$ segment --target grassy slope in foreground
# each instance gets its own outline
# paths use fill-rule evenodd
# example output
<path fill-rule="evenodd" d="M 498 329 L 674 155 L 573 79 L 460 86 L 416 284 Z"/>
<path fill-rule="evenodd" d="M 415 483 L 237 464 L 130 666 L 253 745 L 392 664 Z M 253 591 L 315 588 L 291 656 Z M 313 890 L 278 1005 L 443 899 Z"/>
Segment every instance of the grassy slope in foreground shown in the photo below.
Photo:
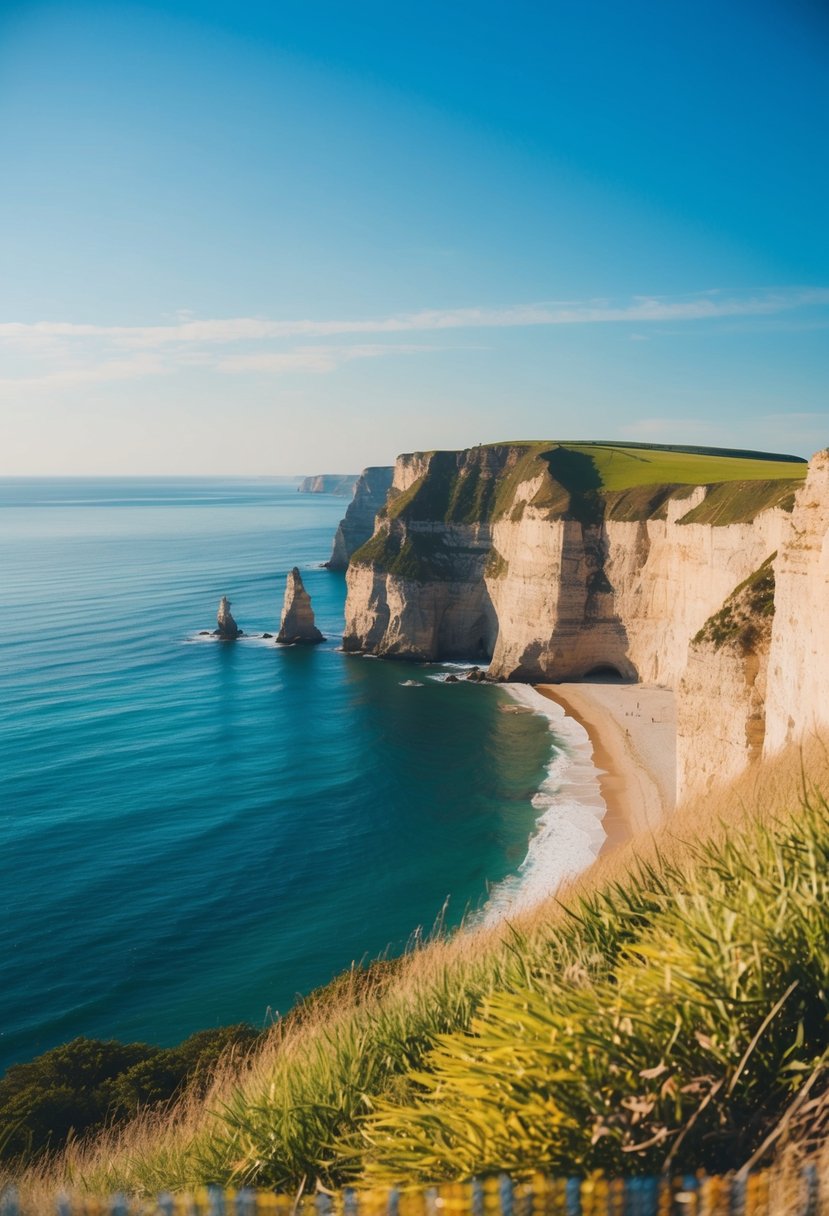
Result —
<path fill-rule="evenodd" d="M 797 795 L 802 763 L 822 790 L 828 785 L 826 751 L 816 745 L 749 776 L 715 803 L 689 807 L 656 840 L 642 838 L 579 882 L 578 888 L 504 925 L 439 941 L 402 960 L 371 985 L 342 986 L 336 999 L 274 1031 L 254 1062 L 241 1071 L 228 1068 L 206 1101 L 189 1099 L 168 1117 L 156 1116 L 29 1171 L 20 1180 L 30 1196 L 71 1185 L 98 1193 L 185 1187 L 208 1181 L 295 1186 L 371 1178 L 434 1179 L 501 1169 L 628 1172 L 738 1166 L 786 1125 L 787 1113 L 807 1095 L 814 1100 L 826 1091 L 829 862 L 829 818 L 822 797 Z"/>

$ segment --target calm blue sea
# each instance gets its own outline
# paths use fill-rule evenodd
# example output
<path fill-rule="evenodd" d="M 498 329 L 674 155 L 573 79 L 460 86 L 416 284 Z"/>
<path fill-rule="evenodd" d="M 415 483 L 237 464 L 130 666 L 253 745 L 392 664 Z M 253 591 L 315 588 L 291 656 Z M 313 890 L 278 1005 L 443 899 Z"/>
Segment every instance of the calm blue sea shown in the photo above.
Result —
<path fill-rule="evenodd" d="M 343 621 L 344 577 L 321 568 L 345 502 L 328 496 L 302 495 L 278 480 L 0 480 L 0 563 L 3 617 L 0 643 L 0 1068 L 81 1034 L 171 1044 L 197 1029 L 242 1020 L 260 1024 L 354 961 L 403 948 L 414 929 L 431 926 L 448 897 L 450 924 L 521 864 L 538 811 L 532 802 L 550 761 L 552 737 L 543 716 L 499 712 L 507 694 L 495 688 L 443 684 L 431 678 L 441 670 L 349 657 L 338 650 Z M 217 601 L 227 593 L 240 627 L 250 632 L 277 631 L 286 571 L 299 565 L 327 642 L 316 649 L 282 648 L 253 639 L 225 645 L 198 636 L 214 625 Z M 423 686 L 402 687 L 413 675 Z"/>

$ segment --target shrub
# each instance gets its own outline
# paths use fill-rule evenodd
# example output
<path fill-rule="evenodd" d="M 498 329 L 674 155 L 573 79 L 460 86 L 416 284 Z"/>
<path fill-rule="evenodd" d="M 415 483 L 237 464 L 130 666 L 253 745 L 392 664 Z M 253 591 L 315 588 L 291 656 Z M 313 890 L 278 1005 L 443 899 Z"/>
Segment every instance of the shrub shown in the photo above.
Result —
<path fill-rule="evenodd" d="M 26 1157 L 59 1148 L 73 1136 L 82 1136 L 136 1115 L 141 1110 L 170 1100 L 187 1081 L 206 1080 L 220 1055 L 232 1044 L 250 1046 L 258 1036 L 254 1028 L 243 1024 L 195 1033 L 175 1048 L 161 1048 L 145 1044 L 77 1038 L 28 1062 L 11 1066 L 0 1082 L 0 1160 Z"/>

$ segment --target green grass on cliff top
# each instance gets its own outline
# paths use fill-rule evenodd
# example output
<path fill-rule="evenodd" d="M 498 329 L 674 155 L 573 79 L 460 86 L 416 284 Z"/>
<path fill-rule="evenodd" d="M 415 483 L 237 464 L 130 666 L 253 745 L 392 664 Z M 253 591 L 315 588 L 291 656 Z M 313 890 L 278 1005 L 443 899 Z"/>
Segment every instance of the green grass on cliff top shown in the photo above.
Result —
<path fill-rule="evenodd" d="M 702 485 L 736 481 L 802 479 L 806 475 L 807 463 L 795 457 L 755 452 L 739 454 L 713 449 L 662 448 L 655 445 L 618 445 L 602 442 L 575 443 L 546 441 L 526 445 L 539 453 L 555 446 L 586 455 L 591 461 L 603 489 L 610 491 L 625 490 L 647 484 Z"/>
<path fill-rule="evenodd" d="M 780 480 L 804 477 L 807 465 L 797 461 L 783 461 L 775 458 L 737 457 L 672 450 L 658 450 L 586 445 L 572 445 L 576 449 L 591 457 L 605 488 L 609 490 L 621 490 L 648 483 L 701 484 L 750 480 Z"/>

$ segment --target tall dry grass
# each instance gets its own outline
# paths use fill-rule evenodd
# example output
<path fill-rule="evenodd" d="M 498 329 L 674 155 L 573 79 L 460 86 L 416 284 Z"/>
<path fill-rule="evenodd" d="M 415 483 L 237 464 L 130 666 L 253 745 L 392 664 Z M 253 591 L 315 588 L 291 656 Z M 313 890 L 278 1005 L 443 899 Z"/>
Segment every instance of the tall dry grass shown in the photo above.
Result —
<path fill-rule="evenodd" d="M 26 1168 L 16 1180 L 27 1205 L 38 1211 L 59 1190 L 106 1194 L 119 1190 L 147 1194 L 210 1182 L 255 1183 L 294 1190 L 300 1183 L 333 1186 L 350 1177 L 359 1177 L 370 1151 L 355 1148 L 355 1136 L 376 1114 L 410 1102 L 414 1075 L 425 1066 L 441 1036 L 466 1032 L 490 994 L 521 991 L 535 985 L 540 963 L 550 970 L 550 942 L 562 945 L 562 927 L 572 922 L 563 906 L 630 887 L 635 868 L 655 867 L 680 877 L 699 864 L 699 842 L 715 845 L 748 823 L 776 818 L 797 821 L 804 791 L 829 790 L 829 756 L 817 738 L 748 773 L 730 787 L 678 810 L 658 831 L 640 836 L 600 860 L 565 892 L 504 924 L 469 930 L 424 945 L 393 966 L 381 966 L 367 979 L 356 970 L 342 978 L 327 995 L 275 1026 L 257 1055 L 242 1062 L 231 1054 L 221 1062 L 206 1098 L 187 1094 L 169 1110 L 147 1114 L 88 1143 L 71 1143 L 63 1153 Z"/>

